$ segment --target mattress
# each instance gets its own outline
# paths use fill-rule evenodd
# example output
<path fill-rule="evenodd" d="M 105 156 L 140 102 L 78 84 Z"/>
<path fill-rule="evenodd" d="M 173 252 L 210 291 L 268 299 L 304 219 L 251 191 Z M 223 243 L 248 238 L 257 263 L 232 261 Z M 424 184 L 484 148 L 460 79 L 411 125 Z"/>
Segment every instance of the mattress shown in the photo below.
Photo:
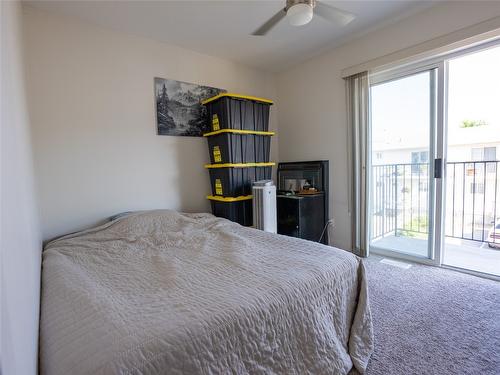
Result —
<path fill-rule="evenodd" d="M 346 374 L 354 367 L 363 374 L 373 349 L 373 336 L 365 270 L 361 259 L 346 251 L 304 240 L 262 232 L 207 214 L 184 214 L 166 209 L 129 214 L 92 229 L 60 238 L 47 244 L 43 256 L 40 344 L 40 371 L 42 375 L 116 374 Z"/>

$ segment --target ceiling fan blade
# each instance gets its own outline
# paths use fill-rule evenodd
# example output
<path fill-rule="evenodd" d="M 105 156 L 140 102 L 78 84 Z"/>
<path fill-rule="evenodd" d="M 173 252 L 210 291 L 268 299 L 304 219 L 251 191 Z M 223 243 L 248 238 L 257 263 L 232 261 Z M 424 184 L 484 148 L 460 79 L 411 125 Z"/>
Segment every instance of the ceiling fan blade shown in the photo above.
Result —
<path fill-rule="evenodd" d="M 266 22 L 251 34 L 257 36 L 262 36 L 266 34 L 282 20 L 286 15 L 286 11 L 284 8 L 279 11 Z"/>
<path fill-rule="evenodd" d="M 356 17 L 354 14 L 326 4 L 318 0 L 314 9 L 314 13 L 320 16 L 329 21 L 339 25 L 344 26 L 353 21 Z"/>

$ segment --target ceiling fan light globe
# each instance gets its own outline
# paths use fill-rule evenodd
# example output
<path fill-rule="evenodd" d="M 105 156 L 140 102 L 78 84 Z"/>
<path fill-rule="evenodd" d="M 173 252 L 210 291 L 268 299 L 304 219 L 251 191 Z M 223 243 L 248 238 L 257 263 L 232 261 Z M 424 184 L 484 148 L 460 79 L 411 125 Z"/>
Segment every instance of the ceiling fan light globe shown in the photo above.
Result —
<path fill-rule="evenodd" d="M 295 26 L 300 26 L 304 25 L 308 23 L 312 20 L 313 16 L 313 7 L 308 4 L 299 3 L 290 7 L 287 11 L 286 17 L 290 25 Z"/>

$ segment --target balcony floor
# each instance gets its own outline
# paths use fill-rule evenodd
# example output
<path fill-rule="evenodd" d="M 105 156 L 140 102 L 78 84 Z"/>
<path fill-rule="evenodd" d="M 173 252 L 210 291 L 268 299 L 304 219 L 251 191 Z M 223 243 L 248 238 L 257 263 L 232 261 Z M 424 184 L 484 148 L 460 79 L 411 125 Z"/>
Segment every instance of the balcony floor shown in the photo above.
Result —
<path fill-rule="evenodd" d="M 500 276 L 500 249 L 493 249 L 489 247 L 487 243 L 483 243 L 475 241 L 464 240 L 453 238 L 446 238 L 443 260 L 443 264 L 459 268 Z M 390 250 L 402 249 L 404 252 L 422 256 L 427 255 L 427 240 L 403 236 L 388 235 L 372 241 L 372 244 L 377 247 Z"/>

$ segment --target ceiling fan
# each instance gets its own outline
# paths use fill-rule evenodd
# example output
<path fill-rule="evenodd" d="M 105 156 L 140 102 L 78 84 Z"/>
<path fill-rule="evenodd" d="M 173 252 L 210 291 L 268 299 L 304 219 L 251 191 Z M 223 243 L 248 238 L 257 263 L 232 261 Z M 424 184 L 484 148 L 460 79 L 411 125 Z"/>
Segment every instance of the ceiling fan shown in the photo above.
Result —
<path fill-rule="evenodd" d="M 286 0 L 286 4 L 284 8 L 279 11 L 260 27 L 252 33 L 252 35 L 261 36 L 265 35 L 283 19 L 286 17 L 291 25 L 296 26 L 304 25 L 310 22 L 315 14 L 335 24 L 342 26 L 346 25 L 355 19 L 355 15 L 351 13 L 326 4 L 318 0 Z"/>

